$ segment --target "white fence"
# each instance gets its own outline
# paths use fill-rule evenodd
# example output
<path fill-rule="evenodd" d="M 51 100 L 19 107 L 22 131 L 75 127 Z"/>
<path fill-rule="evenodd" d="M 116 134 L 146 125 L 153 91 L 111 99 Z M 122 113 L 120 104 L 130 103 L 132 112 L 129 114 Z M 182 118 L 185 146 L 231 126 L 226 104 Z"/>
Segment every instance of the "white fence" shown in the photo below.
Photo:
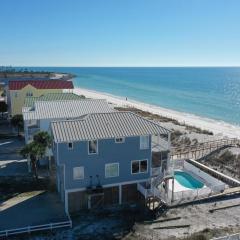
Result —
<path fill-rule="evenodd" d="M 192 201 L 200 199 L 214 195 L 221 192 L 225 189 L 225 184 L 218 184 L 220 185 L 211 186 L 211 188 L 207 187 L 202 188 L 198 189 L 188 190 L 184 191 L 174 192 L 173 198 L 174 198 L 171 202 L 174 204 L 182 202 L 185 202 Z M 169 196 L 171 196 L 171 191 L 169 191 Z"/>
<path fill-rule="evenodd" d="M 212 238 L 212 240 L 239 240 L 240 238 L 240 233 L 235 233 L 237 234 L 233 234 L 220 237 L 216 238 Z"/>
<path fill-rule="evenodd" d="M 162 168 L 161 167 L 157 167 L 155 168 L 151 168 L 151 174 L 152 178 L 153 176 L 157 176 L 161 174 L 162 174 Z"/>
<path fill-rule="evenodd" d="M 12 229 L 1 231 L 0 232 L 0 237 L 7 237 L 7 236 L 19 234 L 24 233 L 30 233 L 35 231 L 46 230 L 51 230 L 59 228 L 68 227 L 72 228 L 72 222 L 70 218 L 69 219 L 68 221 L 53 223 L 41 225 L 31 226 L 20 228 Z"/>

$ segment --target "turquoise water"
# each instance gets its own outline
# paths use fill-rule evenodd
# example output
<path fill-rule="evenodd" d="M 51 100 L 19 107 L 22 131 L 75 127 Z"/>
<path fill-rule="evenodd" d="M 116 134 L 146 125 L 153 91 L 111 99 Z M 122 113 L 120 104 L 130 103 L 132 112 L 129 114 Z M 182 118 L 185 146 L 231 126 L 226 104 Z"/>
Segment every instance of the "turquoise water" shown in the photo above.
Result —
<path fill-rule="evenodd" d="M 173 67 L 167 68 L 112 68 L 60 67 L 55 67 L 35 68 L 37 67 L 28 69 L 39 70 L 46 70 L 72 73 L 78 75 L 74 80 L 75 86 L 81 87 L 104 92 L 151 104 L 175 110 L 189 113 L 235 124 L 240 125 L 240 68 L 234 67 L 209 68 L 205 67 L 197 68 L 192 67 L 178 68 Z"/>
<path fill-rule="evenodd" d="M 174 177 L 178 182 L 178 183 L 187 188 L 194 189 L 201 188 L 205 185 L 204 184 L 193 177 L 189 174 L 185 172 L 179 171 L 175 171 L 174 173 Z"/>

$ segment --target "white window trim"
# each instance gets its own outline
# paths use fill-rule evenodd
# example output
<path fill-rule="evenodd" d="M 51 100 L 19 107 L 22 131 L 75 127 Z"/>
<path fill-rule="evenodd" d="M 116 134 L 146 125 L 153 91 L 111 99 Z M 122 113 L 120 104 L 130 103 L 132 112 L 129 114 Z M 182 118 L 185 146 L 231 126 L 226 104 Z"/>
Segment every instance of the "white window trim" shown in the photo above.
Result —
<path fill-rule="evenodd" d="M 88 155 L 97 155 L 98 153 L 98 141 L 96 138 L 95 140 L 91 140 L 87 141 L 87 143 Z M 97 147 L 96 151 L 97 149 L 96 153 L 90 153 L 89 150 L 89 142 L 91 142 L 92 141 L 97 141 Z"/>
<path fill-rule="evenodd" d="M 113 163 L 109 163 L 105 164 L 105 178 L 110 178 L 119 177 L 119 163 L 117 162 Z M 118 166 L 118 171 L 117 176 L 106 176 L 106 169 L 108 165 L 114 165 L 112 164 L 117 164 Z"/>
<path fill-rule="evenodd" d="M 115 138 L 115 142 L 115 143 L 120 144 L 125 143 L 125 137 L 119 137 Z M 121 142 L 117 142 L 116 140 L 122 138 L 124 140 Z"/>
<path fill-rule="evenodd" d="M 68 148 L 69 150 L 73 150 L 73 142 L 69 142 L 68 143 Z M 72 147 L 70 149 L 69 144 L 70 143 L 72 144 Z"/>
<path fill-rule="evenodd" d="M 85 175 L 85 170 L 83 166 L 79 166 L 77 167 L 73 167 L 73 179 L 76 180 L 80 180 L 84 179 Z M 76 168 L 82 168 L 83 170 L 83 177 L 81 178 L 75 178 L 74 175 L 74 169 Z"/>
<path fill-rule="evenodd" d="M 139 145 L 140 150 L 145 150 L 149 149 L 149 143 L 150 139 L 149 135 L 144 135 L 140 136 L 140 141 L 139 139 L 140 143 L 139 141 L 140 147 Z M 148 146 L 145 148 L 141 148 L 141 137 L 148 137 Z"/>
<path fill-rule="evenodd" d="M 148 173 L 149 163 L 148 159 L 143 159 L 139 160 L 131 160 L 131 175 L 142 174 L 144 174 Z M 135 162 L 138 161 L 139 167 L 139 172 L 135 173 L 132 172 L 132 162 Z M 140 172 L 140 162 L 142 161 L 147 161 L 147 170 L 144 172 Z"/>

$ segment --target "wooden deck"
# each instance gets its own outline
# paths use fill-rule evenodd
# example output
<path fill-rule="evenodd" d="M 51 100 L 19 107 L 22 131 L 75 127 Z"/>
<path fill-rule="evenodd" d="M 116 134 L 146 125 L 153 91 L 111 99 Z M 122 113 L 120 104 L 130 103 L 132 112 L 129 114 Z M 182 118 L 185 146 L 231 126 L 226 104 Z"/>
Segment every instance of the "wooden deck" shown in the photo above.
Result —
<path fill-rule="evenodd" d="M 193 159 L 195 160 L 200 159 L 217 150 L 220 149 L 227 147 L 240 147 L 240 140 L 235 138 L 230 138 L 232 139 L 222 139 L 214 141 L 210 141 L 201 143 L 198 143 L 194 145 L 188 145 L 181 147 L 172 147 L 170 155 L 171 155 L 171 159 Z"/>

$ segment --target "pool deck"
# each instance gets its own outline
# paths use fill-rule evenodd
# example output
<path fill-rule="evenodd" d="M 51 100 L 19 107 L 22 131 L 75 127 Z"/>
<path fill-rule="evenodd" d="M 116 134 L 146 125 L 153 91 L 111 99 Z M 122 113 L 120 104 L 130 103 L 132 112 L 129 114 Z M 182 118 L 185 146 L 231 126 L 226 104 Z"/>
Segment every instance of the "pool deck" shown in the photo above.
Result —
<path fill-rule="evenodd" d="M 180 192 L 184 191 L 195 190 L 195 189 L 185 187 L 182 185 L 175 179 L 174 184 L 174 192 Z M 173 179 L 170 179 L 169 182 L 169 189 L 172 190 L 172 183 Z M 205 184 L 201 189 L 207 186 Z"/>
<path fill-rule="evenodd" d="M 182 185 L 175 179 L 174 182 L 174 192 L 180 192 L 185 191 L 194 190 L 196 189 L 188 188 Z M 196 179 L 204 184 L 204 186 L 200 188 L 195 188 L 197 189 L 201 189 L 206 187 L 206 186 L 202 180 L 201 178 L 201 181 L 198 177 L 197 179 L 196 176 L 191 174 L 192 173 L 186 172 L 189 174 L 193 177 L 196 178 Z M 173 179 L 170 179 L 169 182 L 169 189 L 172 190 L 172 183 Z M 183 170 L 179 170 L 177 171 L 181 171 Z"/>

